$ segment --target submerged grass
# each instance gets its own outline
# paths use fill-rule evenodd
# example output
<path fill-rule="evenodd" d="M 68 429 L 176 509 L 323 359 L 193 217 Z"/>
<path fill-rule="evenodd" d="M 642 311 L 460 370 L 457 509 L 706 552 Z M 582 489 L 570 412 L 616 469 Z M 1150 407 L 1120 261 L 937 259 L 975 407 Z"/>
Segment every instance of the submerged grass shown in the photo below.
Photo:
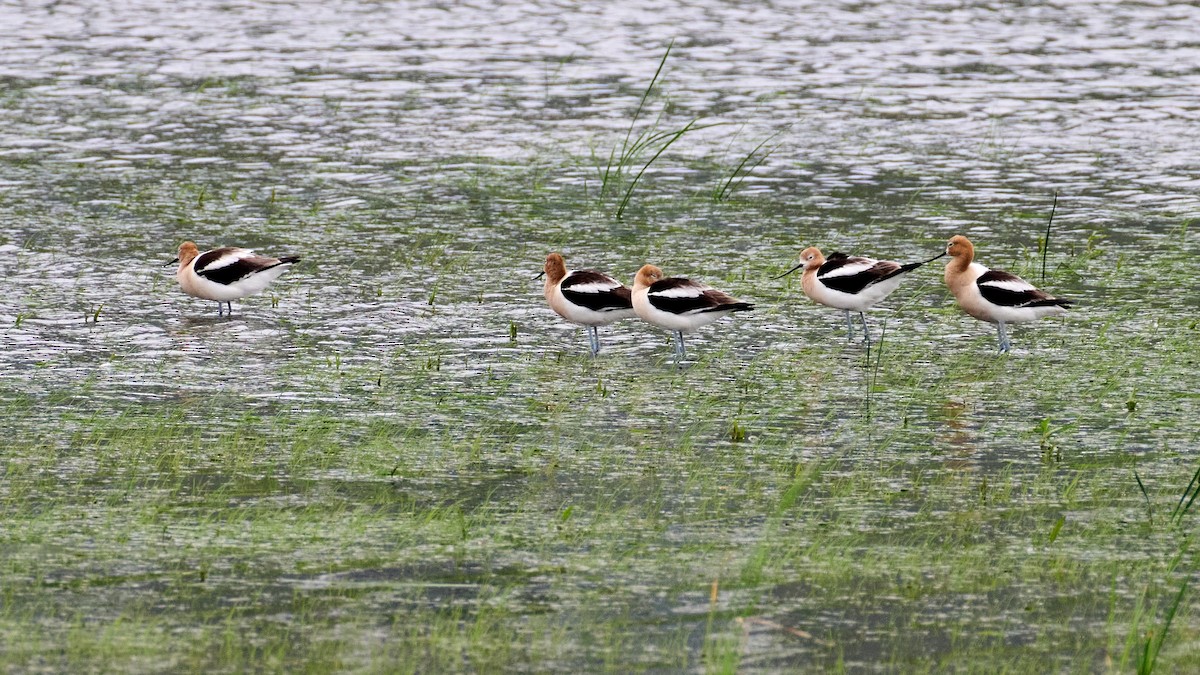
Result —
<path fill-rule="evenodd" d="M 462 668 L 691 669 L 724 672 L 797 666 L 837 670 L 884 663 L 893 668 L 1102 668 L 1108 661 L 1152 669 L 1186 662 L 1195 627 L 1189 597 L 1180 591 L 1160 607 L 1131 587 L 1151 578 L 1184 590 L 1191 553 L 1179 551 L 1179 518 L 1146 521 L 1144 503 L 1186 515 L 1197 477 L 1173 464 L 1189 419 L 1158 414 L 1177 400 L 1153 393 L 1131 414 L 1119 398 L 1109 411 L 1063 401 L 1103 401 L 1126 388 L 1177 376 L 1129 358 L 1136 345 L 1086 378 L 1070 361 L 1032 374 L 990 357 L 987 333 L 940 357 L 944 346 L 897 337 L 913 315 L 882 322 L 872 360 L 839 339 L 839 318 L 814 309 L 806 346 L 748 352 L 736 344 L 680 373 L 665 367 L 665 352 L 634 355 L 618 343 L 599 360 L 548 350 L 493 356 L 493 371 L 462 377 L 463 357 L 447 351 L 439 369 L 418 358 L 436 345 L 411 342 L 381 380 L 376 364 L 343 358 L 335 368 L 319 342 L 299 354 L 287 373 L 323 391 L 351 391 L 340 405 L 294 412 L 230 396 L 131 408 L 95 395 L 96 383 L 66 384 L 54 400 L 92 403 L 93 413 L 60 408 L 28 434 L 7 434 L 0 512 L 6 525 L 0 629 L 15 667 L 227 670 L 249 662 L 272 668 L 457 670 Z M 5 394 L 5 420 L 30 419 L 42 398 Z M 1181 497 L 1128 481 L 1131 466 L 1152 485 L 1189 484 Z M 1027 332 L 1044 353 L 1025 357 L 1052 363 L 1061 356 L 1037 330 Z M 1129 334 L 1100 338 L 1099 350 L 1125 342 Z M 505 322 L 497 325 L 500 343 L 512 342 Z M 714 351 L 721 339 L 711 336 L 697 348 Z"/>
<path fill-rule="evenodd" d="M 1156 289 L 1191 277 L 1195 252 L 1185 236 L 1148 241 L 1139 253 L 1157 261 L 1152 274 L 1102 232 L 1056 231 L 1053 251 L 991 245 L 1018 273 L 1035 273 L 1044 256 L 1052 285 L 1087 300 L 1067 318 L 1019 327 L 1011 357 L 996 356 L 990 328 L 960 315 L 932 272 L 903 287 L 871 318 L 877 345 L 845 344 L 840 314 L 807 304 L 793 285 L 769 281 L 802 241 L 833 236 L 824 223 L 903 208 L 927 224 L 958 208 L 879 193 L 841 195 L 836 210 L 771 199 L 713 201 L 708 194 L 649 201 L 637 236 L 587 211 L 591 197 L 569 183 L 548 194 L 526 194 L 523 173 L 493 167 L 445 175 L 393 199 L 361 189 L 373 205 L 361 214 L 313 217 L 306 199 L 226 184 L 161 203 L 148 194 L 124 206 L 147 220 L 188 203 L 195 228 L 214 230 L 243 210 L 267 223 L 264 238 L 317 222 L 319 234 L 293 233 L 296 249 L 328 252 L 274 287 L 279 305 L 255 298 L 229 322 L 202 317 L 166 283 L 119 281 L 132 302 L 87 294 L 106 277 L 43 257 L 63 243 L 53 237 L 17 261 L 22 297 L 6 334 L 20 374 L 0 379 L 0 519 L 4 524 L 0 571 L 0 663 L 17 670 L 486 670 L 1031 670 L 1179 669 L 1194 661 L 1200 626 L 1188 580 L 1196 560 L 1187 543 L 1200 474 L 1188 456 L 1196 434 L 1196 322 Z M 759 304 L 754 315 L 721 322 L 689 342 L 689 368 L 671 369 L 666 337 L 629 321 L 606 330 L 601 358 L 589 358 L 580 335 L 555 321 L 528 280 L 547 251 L 567 240 L 583 262 L 630 272 L 653 255 Z M 915 258 L 945 239 L 882 221 L 871 243 L 899 245 Z M 37 275 L 63 266 L 81 282 L 60 322 L 61 279 Z"/>

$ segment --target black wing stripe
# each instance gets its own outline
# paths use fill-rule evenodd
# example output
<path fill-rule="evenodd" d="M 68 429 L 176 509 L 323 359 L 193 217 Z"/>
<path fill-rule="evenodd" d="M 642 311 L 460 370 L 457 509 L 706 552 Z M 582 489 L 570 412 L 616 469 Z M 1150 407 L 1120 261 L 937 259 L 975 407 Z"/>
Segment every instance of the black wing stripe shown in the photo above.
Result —
<path fill-rule="evenodd" d="M 924 265 L 928 261 L 921 261 L 923 262 L 909 263 L 900 265 L 899 268 L 887 274 L 879 279 L 881 281 L 912 271 Z"/>
<path fill-rule="evenodd" d="M 983 298 L 993 304 L 1005 307 L 1014 307 L 1035 306 L 1044 306 L 1048 300 L 1054 300 L 1051 296 L 1035 288 L 1030 287 L 1017 290 L 995 285 L 997 283 L 1023 284 L 1029 285 L 1019 277 L 1010 273 L 999 270 L 989 270 L 976 279 L 976 284 Z"/>
<path fill-rule="evenodd" d="M 753 303 L 743 302 L 733 302 L 714 306 L 704 311 L 708 312 L 727 311 L 735 312 L 740 311 L 751 311 L 755 307 Z"/>
<path fill-rule="evenodd" d="M 703 287 L 694 282 L 689 279 L 682 277 L 671 277 L 654 282 L 649 288 L 650 293 L 658 293 L 669 290 L 679 288 L 695 288 L 698 294 Z"/>
<path fill-rule="evenodd" d="M 877 283 L 893 276 L 898 270 L 894 263 L 886 261 L 880 261 L 856 274 L 832 276 L 824 276 L 829 273 L 851 263 L 862 263 L 863 259 L 843 258 L 835 261 L 832 265 L 828 262 L 819 269 L 818 280 L 828 288 L 848 294 L 857 294 L 873 284 Z"/>
<path fill-rule="evenodd" d="M 1003 282 L 1030 285 L 1018 276 L 1002 270 L 991 269 L 978 276 L 977 283 L 998 283 Z"/>
<path fill-rule="evenodd" d="M 683 277 L 672 277 L 655 282 L 649 287 L 647 297 L 652 306 L 662 311 L 674 314 L 679 314 L 727 311 L 747 311 L 753 309 L 753 304 L 739 301 L 719 290 L 706 287 Z M 662 295 L 663 292 L 680 288 L 691 289 L 695 294 L 681 295 Z"/>
<path fill-rule="evenodd" d="M 244 259 L 239 259 L 228 265 L 209 270 L 196 271 L 198 275 L 215 283 L 226 285 L 232 284 L 262 268 Z"/>
<path fill-rule="evenodd" d="M 877 279 L 864 274 L 856 274 L 858 275 L 831 277 L 833 278 L 819 278 L 820 282 L 830 289 L 850 294 L 855 294 L 859 293 Z"/>
<path fill-rule="evenodd" d="M 732 311 L 750 311 L 755 306 L 751 303 L 737 301 L 723 292 L 713 289 L 708 289 L 699 295 L 674 297 L 650 294 L 647 297 L 652 306 L 662 311 L 675 314 L 680 314 Z"/>
<path fill-rule="evenodd" d="M 685 277 L 670 277 L 655 282 L 649 287 L 647 297 L 652 306 L 662 311 L 675 314 L 683 314 L 711 309 L 713 302 L 706 292 L 711 290 Z M 686 289 L 692 292 L 686 295 L 674 294 L 665 296 L 660 294 L 677 289 Z"/>
<path fill-rule="evenodd" d="M 1052 306 L 1057 306 L 1065 308 L 1070 308 L 1075 304 L 1073 300 L 1062 298 L 1055 298 L 1051 297 L 1044 300 L 1041 300 L 1029 303 L 1029 307 Z"/>
<path fill-rule="evenodd" d="M 620 287 L 620 283 L 608 275 L 592 270 L 578 270 L 568 275 L 561 283 L 560 288 L 564 290 L 574 286 L 597 284 L 609 284 Z"/>
<path fill-rule="evenodd" d="M 834 252 L 827 258 L 825 263 L 821 265 L 818 271 L 818 276 L 828 274 L 846 265 L 856 261 L 856 259 L 839 252 Z"/>
<path fill-rule="evenodd" d="M 701 295 L 697 296 L 679 296 L 673 297 L 649 294 L 648 299 L 651 305 L 662 311 L 674 314 L 684 314 L 697 311 L 711 311 L 715 310 L 710 300 Z"/>
<path fill-rule="evenodd" d="M 238 250 L 233 247 L 223 247 L 211 250 L 199 255 L 194 265 L 194 269 L 199 273 L 210 265 L 226 255 Z"/>
<path fill-rule="evenodd" d="M 1016 291 L 992 286 L 980 285 L 979 289 L 982 296 L 985 300 L 995 305 L 1006 307 L 1021 307 L 1043 299 L 1037 291 Z"/>
<path fill-rule="evenodd" d="M 577 292 L 564 287 L 561 291 L 565 299 L 573 304 L 595 311 L 614 311 L 632 308 L 631 293 L 628 288 L 620 287 L 608 292 L 597 293 L 591 292 Z"/>

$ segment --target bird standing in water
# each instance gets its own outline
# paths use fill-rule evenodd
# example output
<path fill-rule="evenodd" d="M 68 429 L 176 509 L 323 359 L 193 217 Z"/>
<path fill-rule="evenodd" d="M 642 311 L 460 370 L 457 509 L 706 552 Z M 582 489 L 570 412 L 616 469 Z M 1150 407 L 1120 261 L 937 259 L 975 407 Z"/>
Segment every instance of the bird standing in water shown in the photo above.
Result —
<path fill-rule="evenodd" d="M 558 253 L 550 253 L 545 260 L 543 273 L 537 276 L 545 275 L 544 294 L 549 305 L 559 315 L 568 321 L 586 326 L 592 356 L 596 356 L 600 350 L 598 326 L 610 324 L 618 320 L 635 316 L 631 302 L 631 290 L 615 278 L 595 270 L 568 271 L 563 256 Z"/>
<path fill-rule="evenodd" d="M 1014 274 L 999 270 L 992 270 L 974 261 L 974 245 L 965 236 L 957 235 L 949 240 L 945 254 L 952 258 L 945 268 L 945 281 L 962 309 L 972 317 L 997 325 L 1000 352 L 1008 352 L 1011 344 L 1006 331 L 1006 324 L 1030 321 L 1048 316 L 1065 314 L 1074 301 L 1054 297 L 1040 290 Z"/>
<path fill-rule="evenodd" d="M 218 301 L 219 317 L 227 306 L 230 316 L 232 311 L 231 301 L 261 292 L 274 280 L 284 273 L 290 265 L 301 260 L 296 255 L 277 258 L 256 255 L 253 251 L 234 247 L 223 247 L 201 253 L 194 242 L 186 241 L 180 245 L 177 257 L 168 264 L 178 263 L 176 277 L 184 292 L 195 297 Z"/>
<path fill-rule="evenodd" d="M 810 247 L 801 252 L 800 264 L 776 278 L 781 278 L 803 267 L 802 284 L 803 292 L 815 302 L 844 311 L 848 330 L 848 340 L 852 340 L 853 332 L 852 311 L 859 313 L 863 328 L 864 340 L 869 346 L 871 340 L 864 312 L 878 302 L 890 295 L 900 284 L 903 275 L 920 267 L 930 261 L 904 264 L 835 252 L 826 259 L 818 248 Z"/>
<path fill-rule="evenodd" d="M 636 273 L 632 296 L 633 307 L 638 316 L 647 322 L 673 332 L 675 339 L 675 355 L 677 363 L 685 357 L 683 334 L 693 331 L 733 312 L 754 310 L 754 304 L 740 301 L 723 292 L 687 278 L 678 277 L 664 278 L 662 270 L 654 265 L 645 265 Z"/>

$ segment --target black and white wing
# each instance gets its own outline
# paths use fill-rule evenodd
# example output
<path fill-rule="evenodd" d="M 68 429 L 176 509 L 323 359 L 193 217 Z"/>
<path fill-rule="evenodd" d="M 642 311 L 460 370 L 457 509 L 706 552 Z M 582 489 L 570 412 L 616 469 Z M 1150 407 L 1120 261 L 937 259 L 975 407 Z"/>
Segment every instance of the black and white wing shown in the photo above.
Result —
<path fill-rule="evenodd" d="M 838 252 L 833 252 L 817 272 L 817 280 L 830 289 L 853 295 L 858 294 L 871 285 L 892 277 L 903 271 L 908 271 L 899 264 L 891 261 L 882 261 L 864 257 L 851 256 Z"/>
<path fill-rule="evenodd" d="M 673 277 L 658 281 L 651 285 L 647 292 L 647 299 L 654 308 L 671 314 L 682 315 L 719 311 L 745 311 L 753 309 L 753 304 L 739 301 L 725 293 L 689 279 L 680 277 Z"/>
<path fill-rule="evenodd" d="M 976 284 L 982 297 L 988 302 L 998 306 L 1015 308 L 1022 307 L 1055 306 L 1068 307 L 1073 304 L 1070 300 L 1053 297 L 1030 284 L 1016 275 L 1000 270 L 990 270 L 977 277 Z"/>
<path fill-rule="evenodd" d="M 294 262 L 299 259 L 292 257 L 278 259 L 257 255 L 251 250 L 233 247 L 222 247 L 205 252 L 196 258 L 193 269 L 197 275 L 212 282 L 228 286 L 257 273 L 282 265 Z"/>
<path fill-rule="evenodd" d="M 580 270 L 570 273 L 560 284 L 560 290 L 566 300 L 576 305 L 598 312 L 632 310 L 630 289 L 611 276 L 594 270 Z"/>

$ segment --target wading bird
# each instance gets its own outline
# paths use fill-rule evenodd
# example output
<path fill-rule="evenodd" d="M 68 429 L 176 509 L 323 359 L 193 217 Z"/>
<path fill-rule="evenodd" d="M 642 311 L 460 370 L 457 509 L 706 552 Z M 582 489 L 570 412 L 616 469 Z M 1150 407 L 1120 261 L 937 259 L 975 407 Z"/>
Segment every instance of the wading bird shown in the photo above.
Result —
<path fill-rule="evenodd" d="M 945 281 L 962 309 L 973 318 L 997 324 L 1000 352 L 1009 352 L 1010 342 L 1005 329 L 1006 324 L 1030 321 L 1047 316 L 1064 314 L 1074 301 L 1050 296 L 1017 276 L 1001 270 L 993 270 L 973 261 L 974 245 L 964 236 L 956 235 L 949 240 L 945 254 L 953 258 L 945 267 Z"/>
<path fill-rule="evenodd" d="M 177 258 L 166 264 L 179 263 L 176 277 L 184 292 L 194 297 L 218 301 L 219 316 L 223 314 L 225 305 L 232 315 L 231 301 L 261 292 L 300 258 L 295 256 L 276 258 L 256 255 L 253 251 L 234 247 L 223 247 L 201 253 L 193 242 L 187 241 L 180 245 Z"/>
<path fill-rule="evenodd" d="M 635 316 L 631 302 L 631 290 L 613 277 L 595 270 L 568 271 L 563 256 L 558 253 L 550 253 L 545 260 L 544 270 L 538 277 L 545 276 L 544 294 L 551 309 L 568 321 L 586 326 L 592 356 L 596 356 L 600 350 L 598 326 L 610 324 L 618 320 Z"/>
<path fill-rule="evenodd" d="M 687 278 L 678 277 L 664 278 L 662 270 L 654 265 L 645 265 L 636 273 L 632 296 L 633 307 L 638 316 L 649 323 L 673 332 L 675 339 L 675 356 L 677 361 L 685 357 L 683 334 L 693 331 L 733 312 L 754 310 L 753 304 L 737 300 L 728 294 Z"/>
<path fill-rule="evenodd" d="M 879 260 L 834 252 L 826 259 L 818 248 L 810 247 L 801 252 L 800 264 L 776 278 L 781 278 L 803 267 L 802 284 L 803 293 L 815 302 L 844 311 L 848 332 L 848 341 L 852 340 L 853 334 L 852 311 L 859 314 L 863 328 L 864 340 L 869 345 L 871 341 L 864 312 L 893 292 L 899 285 L 904 274 L 920 267 L 930 261 L 903 264 L 891 261 Z"/>

